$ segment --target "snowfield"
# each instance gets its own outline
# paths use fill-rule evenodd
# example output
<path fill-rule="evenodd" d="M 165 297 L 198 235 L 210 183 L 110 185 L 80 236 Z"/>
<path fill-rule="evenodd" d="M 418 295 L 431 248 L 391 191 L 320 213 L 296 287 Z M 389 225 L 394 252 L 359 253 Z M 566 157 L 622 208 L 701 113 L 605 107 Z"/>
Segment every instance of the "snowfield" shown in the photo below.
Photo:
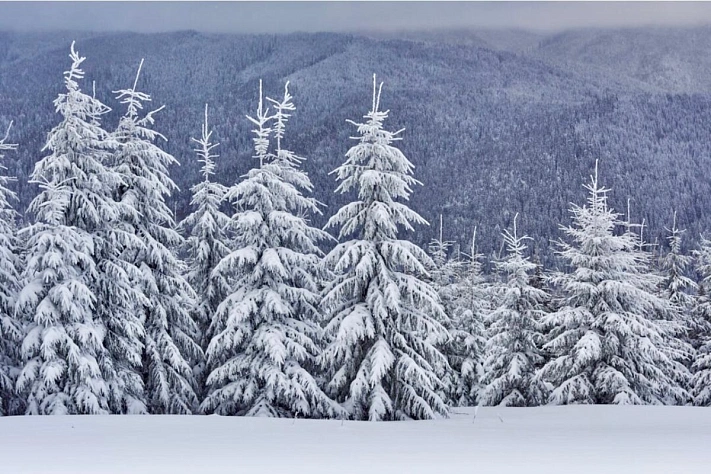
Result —
<path fill-rule="evenodd" d="M 557 473 L 576 474 L 645 473 L 711 473 L 711 408 L 631 406 L 559 406 L 531 408 L 481 408 L 473 421 L 474 409 L 455 409 L 451 418 L 446 420 L 378 423 L 207 416 L 104 416 L 0 417 L 0 472 L 9 474 L 32 473 L 120 473 L 127 474 L 150 473 L 192 474 L 211 473 L 362 473 L 366 474 L 459 473 Z"/>

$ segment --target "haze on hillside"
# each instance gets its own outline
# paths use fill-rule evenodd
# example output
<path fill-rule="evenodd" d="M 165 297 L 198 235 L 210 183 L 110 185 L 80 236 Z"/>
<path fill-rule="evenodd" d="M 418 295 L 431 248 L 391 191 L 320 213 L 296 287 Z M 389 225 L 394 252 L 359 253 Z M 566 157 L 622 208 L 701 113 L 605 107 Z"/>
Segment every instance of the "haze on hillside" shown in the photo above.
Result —
<path fill-rule="evenodd" d="M 129 2 L 0 2 L 0 29 L 20 31 L 66 30 L 160 32 L 183 30 L 222 33 L 277 33 L 329 31 L 336 32 L 373 30 L 386 31 L 417 29 L 465 28 L 517 28 L 548 31 L 585 27 L 617 27 L 658 25 L 675 26 L 711 24 L 711 3 L 703 2 L 375 2 Z"/>

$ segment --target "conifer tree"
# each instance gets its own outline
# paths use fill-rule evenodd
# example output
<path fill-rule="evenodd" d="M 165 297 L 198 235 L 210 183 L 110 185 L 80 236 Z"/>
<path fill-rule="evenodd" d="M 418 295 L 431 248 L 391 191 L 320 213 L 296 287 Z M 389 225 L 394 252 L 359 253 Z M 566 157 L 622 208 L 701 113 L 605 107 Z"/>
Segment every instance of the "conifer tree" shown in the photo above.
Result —
<path fill-rule="evenodd" d="M 220 210 L 227 190 L 225 186 L 210 180 L 215 173 L 215 159 L 219 156 L 212 151 L 220 144 L 211 142 L 212 132 L 208 125 L 208 107 L 206 103 L 201 139 L 191 139 L 200 147 L 195 150 L 198 156 L 198 161 L 202 164 L 201 173 L 204 179 L 191 188 L 193 212 L 181 222 L 182 231 L 188 236 L 185 242 L 185 249 L 187 256 L 187 280 L 196 292 L 197 298 L 194 310 L 194 319 L 198 325 L 200 337 L 199 342 L 203 350 L 207 349 L 211 336 L 209 328 L 219 304 L 225 297 L 229 289 L 228 283 L 222 275 L 213 271 L 217 265 L 229 252 L 227 234 L 230 218 Z M 203 387 L 205 375 L 203 366 L 197 369 L 198 387 Z"/>
<path fill-rule="evenodd" d="M 439 230 L 438 237 L 432 240 L 429 245 L 429 252 L 433 261 L 435 270 L 431 272 L 432 281 L 441 286 L 448 286 L 452 276 L 457 272 L 452 271 L 448 271 L 447 263 L 450 262 L 449 255 L 450 249 L 453 243 L 449 241 L 444 241 L 443 230 L 443 216 L 440 214 L 439 225 Z"/>
<path fill-rule="evenodd" d="M 358 143 L 347 152 L 345 163 L 335 170 L 339 184 L 337 192 L 344 193 L 354 189 L 357 193 L 357 199 L 341 208 L 328 222 L 328 226 L 340 226 L 339 237 L 341 241 L 326 257 L 326 262 L 337 278 L 326 287 L 323 305 L 329 317 L 326 329 L 330 342 L 320 358 L 328 379 L 327 390 L 348 409 L 352 419 L 363 420 L 426 419 L 448 414 L 447 405 L 438 393 L 443 387 L 442 367 L 447 367 L 446 357 L 436 348 L 450 337 L 440 322 L 445 316 L 436 290 L 423 279 L 433 264 L 427 253 L 413 243 L 397 239 L 398 227 L 413 231 L 412 223 L 426 224 L 425 220 L 401 201 L 409 198 L 412 186 L 420 183 L 412 177 L 413 165 L 393 143 L 399 139 L 398 134 L 385 130 L 382 125 L 389 112 L 379 110 L 381 85 L 377 89 L 374 76 L 372 109 L 365 116 L 365 123 L 350 122 L 358 128 Z"/>
<path fill-rule="evenodd" d="M 699 250 L 695 251 L 696 269 L 702 279 L 698 287 L 699 293 L 692 313 L 693 321 L 691 336 L 692 344 L 696 350 L 695 357 L 691 369 L 693 374 L 690 384 L 694 404 L 698 406 L 711 406 L 711 296 L 711 248 L 711 241 L 706 239 L 702 236 Z"/>
<path fill-rule="evenodd" d="M 19 347 L 22 336 L 21 326 L 15 316 L 14 305 L 19 283 L 19 247 L 16 235 L 15 223 L 17 214 L 11 206 L 10 201 L 16 199 L 16 194 L 7 187 L 15 178 L 5 175 L 6 168 L 0 162 L 0 416 L 19 413 L 21 406 L 21 401 L 16 395 L 14 387 L 19 370 L 20 360 Z M 0 142 L 0 161 L 4 156 L 3 152 L 16 150 L 17 145 L 6 143 L 13 122 L 11 122 L 4 137 Z"/>
<path fill-rule="evenodd" d="M 438 292 L 447 317 L 440 322 L 446 326 L 449 322 L 449 315 L 453 314 L 454 310 L 455 291 L 455 284 L 458 279 L 461 267 L 461 263 L 458 259 L 449 257 L 450 250 L 454 242 L 445 241 L 443 235 L 443 224 L 442 217 L 440 214 L 439 233 L 438 237 L 432 240 L 429 245 L 429 252 L 432 258 L 433 266 L 430 275 L 432 281 L 432 285 Z"/>
<path fill-rule="evenodd" d="M 573 226 L 562 228 L 573 243 L 561 242 L 560 256 L 571 265 L 570 272 L 556 275 L 550 280 L 563 293 L 559 310 L 544 317 L 544 325 L 550 329 L 549 340 L 544 347 L 552 356 L 540 374 L 554 385 L 549 401 L 556 404 L 593 403 L 600 404 L 659 404 L 674 400 L 680 402 L 687 398 L 687 393 L 677 382 L 686 368 L 674 358 L 668 343 L 668 326 L 660 323 L 658 315 L 668 314 L 671 309 L 669 303 L 655 294 L 660 278 L 649 271 L 649 254 L 639 251 L 636 238 L 630 231 L 616 236 L 613 229 L 622 223 L 607 204 L 607 189 L 599 185 L 596 165 L 595 174 L 585 188 L 589 191 L 588 206 L 571 206 Z"/>
<path fill-rule="evenodd" d="M 145 387 L 142 375 L 142 363 L 143 341 L 145 334 L 140 316 L 140 309 L 148 303 L 138 283 L 141 279 L 142 273 L 135 263 L 126 258 L 126 254 L 138 248 L 143 248 L 143 243 L 132 227 L 123 217 L 132 212 L 131 205 L 120 200 L 120 195 L 127 185 L 121 174 L 115 170 L 113 157 L 118 145 L 113 134 L 110 138 L 112 153 L 108 158 L 108 168 L 106 173 L 115 175 L 110 190 L 116 210 L 111 221 L 104 221 L 104 227 L 97 234 L 95 256 L 98 273 L 97 289 L 98 301 L 96 313 L 106 326 L 104 342 L 107 354 L 106 367 L 111 376 L 107 379 L 110 389 L 109 403 L 112 414 L 147 414 L 147 409 Z M 92 123 L 99 126 L 99 116 L 92 116 Z M 95 83 L 92 96 L 95 97 Z"/>
<path fill-rule="evenodd" d="M 122 222 L 139 240 L 123 250 L 122 259 L 141 270 L 136 283 L 144 298 L 135 307 L 143 330 L 142 373 L 148 412 L 156 414 L 188 414 L 196 411 L 198 403 L 192 367 L 198 364 L 203 353 L 196 341 L 198 329 L 190 314 L 195 298 L 194 292 L 184 277 L 184 265 L 173 252 L 184 242 L 175 228 L 174 218 L 165 200 L 177 187 L 170 177 L 168 167 L 178 163 L 176 159 L 156 145 L 154 141 L 166 138 L 151 128 L 155 121 L 154 117 L 163 107 L 139 116 L 144 103 L 151 100 L 149 95 L 136 89 L 143 61 L 142 61 L 132 88 L 116 91 L 118 100 L 128 108 L 115 133 L 118 148 L 114 156 L 114 166 L 124 181 L 116 196 L 118 202 L 123 204 Z"/>
<path fill-rule="evenodd" d="M 484 375 L 482 382 L 481 404 L 488 405 L 517 406 L 536 406 L 545 402 L 546 386 L 535 374 L 544 361 L 540 348 L 543 342 L 541 331 L 541 320 L 544 314 L 543 306 L 548 297 L 544 290 L 531 286 L 530 279 L 537 265 L 524 256 L 526 248 L 525 241 L 530 237 L 517 235 L 516 220 L 518 213 L 514 218 L 513 233 L 506 230 L 503 234 L 507 249 L 507 256 L 494 264 L 506 281 L 494 286 L 494 291 L 497 295 L 498 306 L 489 314 L 489 336 L 486 345 L 483 367 Z"/>
<path fill-rule="evenodd" d="M 142 241 L 120 217 L 125 211 L 126 205 L 118 202 L 119 212 L 117 221 L 107 222 L 107 227 L 99 233 L 99 239 L 95 239 L 95 257 L 97 268 L 97 305 L 95 313 L 105 326 L 104 348 L 106 348 L 105 371 L 110 375 L 107 379 L 110 390 L 109 404 L 112 414 L 147 414 L 147 405 L 144 381 L 142 375 L 142 361 L 143 341 L 145 334 L 140 314 L 141 308 L 149 303 L 138 283 L 141 279 L 142 273 L 135 263 L 126 259 L 126 253 L 132 249 L 142 248 Z"/>
<path fill-rule="evenodd" d="M 458 406 L 478 406 L 482 379 L 484 374 L 483 367 L 483 359 L 487 337 L 484 321 L 491 309 L 490 300 L 490 289 L 483 275 L 481 261 L 482 255 L 477 252 L 476 245 L 476 230 L 475 228 L 468 261 L 460 267 L 461 275 L 455 287 L 455 302 L 452 320 L 453 329 L 451 330 L 452 340 L 450 347 L 449 361 L 453 371 L 457 376 L 457 384 L 454 390 L 454 403 Z"/>
<path fill-rule="evenodd" d="M 260 95 L 256 118 L 247 117 L 256 126 L 254 144 L 259 166 L 252 169 L 241 182 L 230 188 L 226 197 L 234 204 L 235 212 L 230 221 L 236 236 L 232 251 L 219 262 L 213 273 L 226 276 L 233 283 L 230 292 L 219 306 L 211 329 L 212 339 L 207 349 L 208 367 L 212 370 L 207 380 L 209 392 L 202 405 L 203 411 L 226 415 L 285 417 L 338 417 L 343 410 L 324 394 L 311 373 L 318 353 L 322 330 L 320 326 L 318 271 L 321 253 L 316 244 L 328 237 L 326 233 L 310 226 L 304 215 L 318 213 L 317 201 L 303 194 L 312 192 L 311 180 L 298 166 L 303 159 L 282 146 L 286 122 L 294 106 L 286 83 L 283 100 L 271 100 L 275 109 L 274 116 L 264 107 L 260 82 Z M 270 140 L 276 138 L 275 152 L 270 152 Z"/>
<path fill-rule="evenodd" d="M 121 217 L 131 210 L 125 203 L 116 201 L 118 195 L 125 186 L 120 174 L 111 167 L 113 156 L 109 156 L 105 176 L 111 176 L 110 191 L 116 207 L 112 221 L 104 221 L 104 226 L 95 235 L 95 260 L 97 268 L 97 301 L 96 314 L 106 327 L 104 342 L 106 357 L 103 364 L 109 387 L 109 403 L 111 414 L 147 414 L 144 384 L 141 376 L 143 328 L 137 309 L 140 305 L 147 304 L 145 297 L 135 283 L 140 279 L 140 270 L 132 263 L 122 258 L 125 250 L 142 246 L 140 240 Z M 115 151 L 117 144 L 113 135 L 106 140 L 109 149 Z M 100 115 L 93 115 L 89 118 L 93 125 L 100 126 Z M 95 82 L 92 82 L 92 99 L 96 96 Z M 110 110 L 107 106 L 103 113 Z"/>
<path fill-rule="evenodd" d="M 668 236 L 669 250 L 663 257 L 660 262 L 663 279 L 661 288 L 663 297 L 669 301 L 673 307 L 672 318 L 688 331 L 693 330 L 690 312 L 695 302 L 693 294 L 697 291 L 698 287 L 694 281 L 686 276 L 687 270 L 691 264 L 692 258 L 681 253 L 681 238 L 684 231 L 677 228 L 676 223 L 676 212 L 674 214 L 672 229 L 665 228 L 671 234 Z M 679 337 L 689 339 L 685 330 Z"/>
<path fill-rule="evenodd" d="M 696 356 L 692 365 L 691 393 L 693 398 L 693 403 L 697 406 L 702 406 L 707 407 L 711 406 L 711 330 L 705 333 L 702 343 L 697 351 Z"/>
<path fill-rule="evenodd" d="M 677 361 L 684 364 L 686 368 L 690 369 L 694 361 L 695 349 L 692 344 L 693 339 L 693 333 L 698 332 L 700 328 L 695 327 L 692 312 L 695 301 L 692 291 L 697 291 L 698 285 L 684 274 L 691 263 L 692 258 L 681 253 L 681 238 L 684 231 L 677 228 L 675 211 L 671 229 L 665 228 L 670 234 L 668 238 L 669 246 L 669 251 L 659 259 L 662 280 L 660 285 L 661 295 L 672 306 L 667 314 L 660 314 L 659 323 L 667 326 L 665 333 L 672 357 Z M 678 384 L 686 389 L 691 387 L 691 373 L 686 371 L 678 371 L 676 375 Z"/>
<path fill-rule="evenodd" d="M 60 94 L 53 104 L 63 120 L 50 133 L 44 150 L 51 152 L 37 163 L 32 174 L 32 182 L 40 184 L 41 192 L 30 204 L 29 211 L 36 217 L 36 223 L 23 230 L 27 244 L 27 260 L 22 276 L 22 287 L 16 307 L 22 313 L 26 329 L 22 347 L 24 366 L 17 382 L 17 388 L 26 395 L 30 414 L 83 414 L 108 412 L 110 392 L 109 381 L 114 378 L 110 358 L 103 344 L 107 326 L 96 313 L 100 277 L 96 263 L 96 251 L 104 225 L 115 220 L 116 207 L 111 198 L 111 189 L 116 183 L 116 175 L 104 166 L 104 162 L 112 146 L 109 135 L 98 125 L 99 117 L 109 110 L 99 101 L 82 93 L 77 82 L 84 74 L 80 67 L 85 58 L 78 56 L 72 43 L 70 55 L 72 66 L 65 74 L 66 93 Z"/>
<path fill-rule="evenodd" d="M 437 292 L 444 309 L 443 318 L 439 322 L 447 329 L 451 336 L 455 335 L 452 318 L 457 310 L 457 292 L 459 280 L 459 275 L 462 265 L 458 259 L 450 258 L 449 253 L 453 242 L 445 241 L 443 235 L 443 218 L 440 214 L 438 238 L 433 239 L 429 245 L 429 251 L 434 265 L 430 271 L 430 275 L 433 287 Z M 444 384 L 442 395 L 447 403 L 453 403 L 456 396 L 455 392 L 459 384 L 459 372 L 455 370 L 447 370 L 444 366 L 440 370 L 444 371 L 445 375 L 443 379 Z M 444 342 L 438 349 L 446 356 L 450 367 L 458 366 L 458 356 L 455 352 L 454 341 L 453 337 Z"/>

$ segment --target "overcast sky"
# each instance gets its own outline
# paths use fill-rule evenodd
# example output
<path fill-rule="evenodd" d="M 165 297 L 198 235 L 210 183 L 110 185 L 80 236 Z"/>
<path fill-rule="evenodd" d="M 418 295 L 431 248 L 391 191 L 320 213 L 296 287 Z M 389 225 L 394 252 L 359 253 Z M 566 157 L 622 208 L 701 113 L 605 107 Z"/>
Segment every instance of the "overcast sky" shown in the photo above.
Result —
<path fill-rule="evenodd" d="M 418 29 L 452 27 L 523 28 L 541 30 L 555 30 L 579 27 L 608 27 L 654 25 L 686 25 L 711 24 L 711 2 L 415 2 L 138 2 L 0 2 L 0 30 L 44 30 L 67 29 L 73 30 L 158 32 L 191 29 L 207 32 L 253 32 L 338 31 Z"/>

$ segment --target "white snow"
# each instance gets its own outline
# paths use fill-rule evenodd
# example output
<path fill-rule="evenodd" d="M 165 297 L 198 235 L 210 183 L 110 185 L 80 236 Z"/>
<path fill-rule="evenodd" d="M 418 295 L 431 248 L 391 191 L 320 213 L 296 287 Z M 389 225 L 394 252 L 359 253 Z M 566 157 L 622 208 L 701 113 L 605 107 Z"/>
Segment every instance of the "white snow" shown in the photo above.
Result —
<path fill-rule="evenodd" d="M 474 409 L 456 409 L 448 420 L 401 422 L 369 422 L 205 416 L 32 416 L 0 418 L 0 472 L 13 474 L 34 473 L 108 474 L 112 473 L 191 474 L 214 473 L 357 473 L 361 474 L 398 473 L 527 473 L 565 474 L 664 473 L 705 474 L 711 471 L 711 410 L 707 408 L 647 406 L 558 406 L 530 408 L 480 408 L 474 420 Z"/>

